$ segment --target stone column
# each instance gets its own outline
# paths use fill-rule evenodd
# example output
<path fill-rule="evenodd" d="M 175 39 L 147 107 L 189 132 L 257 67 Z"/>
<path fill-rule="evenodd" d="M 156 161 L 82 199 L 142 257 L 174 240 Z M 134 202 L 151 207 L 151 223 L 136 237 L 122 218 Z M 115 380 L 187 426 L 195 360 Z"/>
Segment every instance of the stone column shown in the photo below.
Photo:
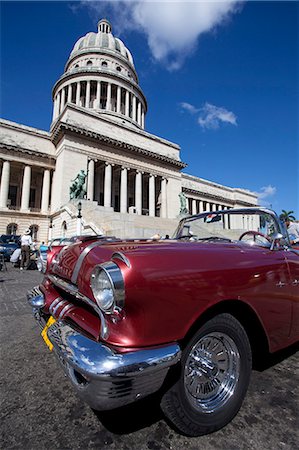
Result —
<path fill-rule="evenodd" d="M 217 211 L 217 207 L 216 204 L 212 204 L 212 211 Z"/>
<path fill-rule="evenodd" d="M 135 205 L 137 214 L 141 215 L 142 213 L 142 173 L 139 171 L 136 172 L 135 183 Z"/>
<path fill-rule="evenodd" d="M 4 161 L 3 163 L 1 180 L 0 195 L 0 208 L 7 208 L 8 196 L 9 191 L 10 171 L 10 162 L 8 161 Z"/>
<path fill-rule="evenodd" d="M 202 213 L 203 211 L 203 202 L 201 199 L 199 202 L 199 213 Z"/>
<path fill-rule="evenodd" d="M 65 88 L 62 88 L 61 93 L 61 106 L 60 111 L 61 113 L 63 109 L 65 104 Z"/>
<path fill-rule="evenodd" d="M 155 217 L 155 176 L 151 174 L 150 173 L 149 180 L 149 216 L 154 217 Z"/>
<path fill-rule="evenodd" d="M 87 81 L 86 93 L 85 106 L 86 108 L 90 108 L 90 80 Z"/>
<path fill-rule="evenodd" d="M 96 108 L 99 109 L 100 109 L 100 104 L 101 88 L 101 83 L 99 80 L 97 83 L 97 88 L 96 103 Z"/>
<path fill-rule="evenodd" d="M 194 199 L 192 199 L 192 214 L 195 215 L 197 213 L 196 208 L 196 200 Z"/>
<path fill-rule="evenodd" d="M 167 218 L 167 191 L 166 193 L 167 182 L 166 178 L 162 178 L 161 187 L 161 217 L 163 218 Z"/>
<path fill-rule="evenodd" d="M 57 116 L 59 116 L 59 113 L 60 115 L 62 109 L 61 108 L 61 90 L 57 95 Z"/>
<path fill-rule="evenodd" d="M 145 126 L 145 115 L 142 107 L 141 120 L 141 126 L 143 130 Z"/>
<path fill-rule="evenodd" d="M 121 111 L 121 87 L 119 86 L 117 86 L 117 113 L 120 113 Z"/>
<path fill-rule="evenodd" d="M 111 110 L 111 83 L 108 83 L 107 88 L 107 99 L 106 110 Z"/>
<path fill-rule="evenodd" d="M 49 205 L 50 182 L 50 171 L 47 169 L 44 170 L 43 180 L 42 191 L 41 210 L 42 213 L 46 214 L 48 213 Z"/>
<path fill-rule="evenodd" d="M 88 169 L 87 189 L 87 199 L 93 201 L 94 199 L 94 180 L 95 164 L 94 160 L 90 160 L 89 162 Z"/>
<path fill-rule="evenodd" d="M 128 118 L 129 116 L 129 92 L 130 91 L 126 90 L 125 101 L 125 114 Z"/>
<path fill-rule="evenodd" d="M 135 122 L 136 120 L 136 98 L 137 97 L 133 96 L 132 112 L 132 117 Z"/>
<path fill-rule="evenodd" d="M 30 188 L 31 182 L 31 167 L 27 165 L 26 167 L 25 165 L 24 171 L 22 189 L 21 206 L 21 210 L 24 211 L 28 211 L 29 209 Z"/>
<path fill-rule="evenodd" d="M 104 190 L 104 206 L 107 207 L 111 207 L 111 193 L 112 173 L 112 168 L 111 164 L 106 163 L 105 170 Z"/>
<path fill-rule="evenodd" d="M 79 106 L 80 104 L 80 82 L 77 82 L 76 85 L 76 105 Z"/>
<path fill-rule="evenodd" d="M 120 212 L 122 213 L 126 213 L 127 211 L 127 168 L 123 167 L 122 167 L 121 171 L 121 175 L 120 194 Z"/>
<path fill-rule="evenodd" d="M 141 104 L 139 100 L 137 110 L 137 121 L 140 126 L 141 126 Z"/>
<path fill-rule="evenodd" d="M 56 119 L 57 115 L 57 97 L 54 97 L 53 102 L 53 113 L 52 120 L 54 121 Z"/>
<path fill-rule="evenodd" d="M 68 87 L 68 93 L 67 102 L 70 103 L 71 103 L 72 97 L 72 84 L 69 84 Z"/>

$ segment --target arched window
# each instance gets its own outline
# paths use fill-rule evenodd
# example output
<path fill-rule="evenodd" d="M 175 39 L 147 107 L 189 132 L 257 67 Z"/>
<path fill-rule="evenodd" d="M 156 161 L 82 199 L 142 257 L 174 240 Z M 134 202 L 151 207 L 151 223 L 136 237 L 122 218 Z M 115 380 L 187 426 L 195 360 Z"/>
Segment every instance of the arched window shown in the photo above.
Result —
<path fill-rule="evenodd" d="M 79 65 L 77 63 L 74 68 L 79 68 Z"/>
<path fill-rule="evenodd" d="M 31 235 L 33 241 L 38 240 L 38 234 L 39 226 L 35 224 L 34 224 L 29 227 L 29 228 L 31 232 Z"/>
<path fill-rule="evenodd" d="M 15 235 L 17 234 L 17 230 L 18 226 L 16 223 L 10 223 L 7 227 L 6 234 Z"/>
<path fill-rule="evenodd" d="M 120 66 L 117 66 L 116 69 L 118 72 L 122 72 L 120 71 L 122 70 Z"/>
<path fill-rule="evenodd" d="M 61 234 L 63 238 L 66 237 L 67 227 L 66 221 L 63 221 L 61 227 Z"/>
<path fill-rule="evenodd" d="M 92 66 L 93 64 L 91 60 L 87 61 L 87 65 L 86 63 L 87 66 Z"/>
<path fill-rule="evenodd" d="M 106 61 L 104 61 L 101 63 L 102 67 L 107 67 L 108 65 Z"/>

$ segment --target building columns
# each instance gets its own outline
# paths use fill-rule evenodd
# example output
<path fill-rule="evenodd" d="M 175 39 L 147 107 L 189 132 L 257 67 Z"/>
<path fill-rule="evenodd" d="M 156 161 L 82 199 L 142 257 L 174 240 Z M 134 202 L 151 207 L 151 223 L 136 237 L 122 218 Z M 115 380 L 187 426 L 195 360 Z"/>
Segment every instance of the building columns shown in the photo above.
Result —
<path fill-rule="evenodd" d="M 60 111 L 61 113 L 63 109 L 65 104 L 65 88 L 62 88 L 61 93 L 61 106 Z"/>
<path fill-rule="evenodd" d="M 88 108 L 90 108 L 90 80 L 87 80 L 86 91 L 85 107 Z"/>
<path fill-rule="evenodd" d="M 111 110 L 111 83 L 108 83 L 107 86 L 107 99 L 106 110 Z"/>
<path fill-rule="evenodd" d="M 42 193 L 41 208 L 41 212 L 46 214 L 48 213 L 49 205 L 50 182 L 50 170 L 46 169 L 44 172 L 43 178 Z"/>
<path fill-rule="evenodd" d="M 130 91 L 126 90 L 125 99 L 125 114 L 128 118 L 129 116 L 129 92 Z"/>
<path fill-rule="evenodd" d="M 120 113 L 121 111 L 121 87 L 119 86 L 117 86 L 117 113 Z"/>
<path fill-rule="evenodd" d="M 142 213 L 142 173 L 138 171 L 136 172 L 135 185 L 135 205 L 137 214 L 141 215 Z"/>
<path fill-rule="evenodd" d="M 141 127 L 141 104 L 139 100 L 137 108 L 137 122 Z"/>
<path fill-rule="evenodd" d="M 77 82 L 76 85 L 76 105 L 79 106 L 80 104 L 80 82 Z"/>
<path fill-rule="evenodd" d="M 8 161 L 4 161 L 3 163 L 1 180 L 0 195 L 0 208 L 7 208 L 8 196 L 9 191 L 10 171 L 10 162 Z"/>
<path fill-rule="evenodd" d="M 155 217 L 155 176 L 151 174 L 150 173 L 149 180 L 149 216 L 154 217 Z"/>
<path fill-rule="evenodd" d="M 192 215 L 195 215 L 197 213 L 196 208 L 196 200 L 194 199 L 192 199 Z"/>
<path fill-rule="evenodd" d="M 104 190 L 104 206 L 107 207 L 111 207 L 111 192 L 112 172 L 112 165 L 107 163 L 106 162 L 105 171 Z"/>
<path fill-rule="evenodd" d="M 72 84 L 69 84 L 68 87 L 68 91 L 67 102 L 70 103 L 71 103 L 72 97 Z"/>
<path fill-rule="evenodd" d="M 95 168 L 95 164 L 94 160 L 89 160 L 88 169 L 87 189 L 87 199 L 93 201 L 94 199 L 94 178 Z"/>
<path fill-rule="evenodd" d="M 97 87 L 96 102 L 96 108 L 99 109 L 100 109 L 100 101 L 101 87 L 101 83 L 99 80 L 97 83 Z"/>
<path fill-rule="evenodd" d="M 135 122 L 136 120 L 136 98 L 133 94 L 132 112 L 132 118 Z"/>
<path fill-rule="evenodd" d="M 122 167 L 121 171 L 121 175 L 120 194 L 120 212 L 122 213 L 126 213 L 127 211 L 127 168 L 123 167 Z"/>
<path fill-rule="evenodd" d="M 166 186 L 167 181 L 166 178 L 162 178 L 161 185 L 161 217 L 163 218 L 167 218 L 167 206 L 166 201 L 167 197 Z"/>
<path fill-rule="evenodd" d="M 28 211 L 29 209 L 30 190 L 31 182 L 31 167 L 27 165 L 26 167 L 25 165 L 24 171 L 22 189 L 21 206 L 21 210 L 24 211 Z"/>

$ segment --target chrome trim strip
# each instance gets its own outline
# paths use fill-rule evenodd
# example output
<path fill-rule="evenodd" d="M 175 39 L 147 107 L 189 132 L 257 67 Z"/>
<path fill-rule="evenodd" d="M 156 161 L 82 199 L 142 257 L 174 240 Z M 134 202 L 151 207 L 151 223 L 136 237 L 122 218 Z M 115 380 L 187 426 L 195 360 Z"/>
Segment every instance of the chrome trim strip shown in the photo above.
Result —
<path fill-rule="evenodd" d="M 71 282 L 75 284 L 77 283 L 77 281 L 78 275 L 84 259 L 91 250 L 95 247 L 100 245 L 101 243 L 101 241 L 96 241 L 86 247 L 80 255 L 77 261 L 71 278 Z"/>
<path fill-rule="evenodd" d="M 73 304 L 69 303 L 65 306 L 64 306 L 60 313 L 59 312 L 58 320 L 63 318 L 63 317 L 66 313 L 72 311 L 70 310 L 75 309 L 75 306 Z"/>
<path fill-rule="evenodd" d="M 62 300 L 61 297 L 57 297 L 51 304 L 49 307 L 49 311 L 52 316 L 53 314 L 53 309 L 57 304 L 58 303 Z"/>
<path fill-rule="evenodd" d="M 57 311 L 60 307 L 62 307 L 67 304 L 69 303 L 65 300 L 60 299 L 62 300 L 53 308 L 53 314 L 51 315 L 55 316 Z"/>
<path fill-rule="evenodd" d="M 130 262 L 126 256 L 121 252 L 115 252 L 111 257 L 112 261 L 114 259 L 118 259 L 125 263 L 125 265 L 129 268 L 131 268 L 131 266 Z"/>
<path fill-rule="evenodd" d="M 101 321 L 101 339 L 108 339 L 108 328 L 106 320 L 103 313 L 97 305 L 97 304 L 87 297 L 80 293 L 77 287 L 69 282 L 61 279 L 54 275 L 48 275 L 49 280 L 56 286 L 60 288 L 71 295 L 73 295 L 77 299 L 87 304 L 93 308 L 99 316 Z"/>

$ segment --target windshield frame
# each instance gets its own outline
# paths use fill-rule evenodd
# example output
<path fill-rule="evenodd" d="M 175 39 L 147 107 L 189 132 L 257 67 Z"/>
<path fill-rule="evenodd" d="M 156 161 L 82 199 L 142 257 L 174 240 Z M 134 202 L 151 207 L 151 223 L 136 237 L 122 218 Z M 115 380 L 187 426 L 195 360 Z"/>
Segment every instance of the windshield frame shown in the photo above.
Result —
<path fill-rule="evenodd" d="M 199 214 L 193 215 L 188 215 L 181 219 L 173 235 L 173 239 L 177 240 L 183 238 L 183 230 L 188 226 L 188 222 L 191 222 L 199 219 L 203 219 L 208 216 L 212 214 L 230 215 L 255 214 L 259 215 L 266 214 L 270 215 L 275 223 L 277 228 L 277 232 L 281 234 L 283 239 L 288 246 L 291 246 L 285 223 L 281 221 L 279 217 L 276 212 L 270 209 L 261 207 L 249 207 L 247 208 L 234 208 L 221 210 L 211 211 L 206 211 Z"/>

